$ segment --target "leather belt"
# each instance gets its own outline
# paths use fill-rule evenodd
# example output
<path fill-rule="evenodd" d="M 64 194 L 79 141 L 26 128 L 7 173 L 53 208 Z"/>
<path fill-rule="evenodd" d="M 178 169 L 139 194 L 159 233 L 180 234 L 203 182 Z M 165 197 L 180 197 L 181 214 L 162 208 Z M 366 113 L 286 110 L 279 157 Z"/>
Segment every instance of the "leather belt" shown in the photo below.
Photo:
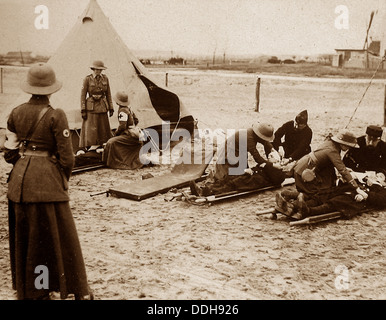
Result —
<path fill-rule="evenodd" d="M 40 150 L 30 150 L 28 149 L 23 152 L 25 153 L 20 152 L 20 155 L 23 156 L 31 156 L 46 157 L 50 157 L 51 155 L 52 154 L 48 151 Z"/>

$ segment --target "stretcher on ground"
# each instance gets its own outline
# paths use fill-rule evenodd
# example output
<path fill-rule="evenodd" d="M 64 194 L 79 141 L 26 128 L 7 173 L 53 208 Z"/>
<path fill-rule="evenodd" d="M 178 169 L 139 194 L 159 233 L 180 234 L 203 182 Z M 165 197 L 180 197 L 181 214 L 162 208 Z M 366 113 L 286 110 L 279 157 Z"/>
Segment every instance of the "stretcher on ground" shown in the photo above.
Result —
<path fill-rule="evenodd" d="M 274 185 L 255 189 L 244 191 L 232 191 L 220 194 L 207 196 L 193 196 L 186 193 L 183 195 L 186 201 L 192 204 L 211 204 L 222 201 L 227 200 L 233 199 L 249 195 L 263 192 L 268 190 L 272 190 L 287 186 L 294 184 L 294 178 L 287 178 L 279 185 Z"/>
<path fill-rule="evenodd" d="M 275 207 L 264 210 L 257 213 L 257 215 L 262 215 L 271 214 L 271 219 L 276 220 L 277 218 L 277 214 L 281 213 L 282 214 L 288 217 L 292 220 L 289 224 L 292 226 L 310 225 L 315 224 L 322 222 L 337 220 L 343 218 L 343 214 L 338 211 L 331 212 L 314 216 L 307 217 L 302 219 L 297 219 L 293 216 L 289 215 L 279 207 L 275 206 Z M 372 211 L 373 209 L 369 208 L 358 212 L 360 214 Z"/>
<path fill-rule="evenodd" d="M 91 151 L 75 156 L 75 165 L 72 171 L 72 174 L 76 174 L 88 171 L 97 170 L 97 169 L 106 168 L 105 164 L 102 161 L 102 154 L 94 151 Z"/>
<path fill-rule="evenodd" d="M 169 173 L 163 175 L 152 177 L 148 179 L 137 181 L 127 184 L 123 184 L 109 189 L 108 193 L 113 196 L 120 198 L 123 198 L 140 201 L 166 192 L 173 188 L 182 188 L 188 186 L 191 181 L 199 181 L 206 178 L 206 174 L 205 171 L 212 159 L 213 154 L 206 154 L 202 151 L 202 162 L 197 164 L 192 161 L 189 163 L 176 163 Z M 194 156 L 194 152 L 192 152 L 192 160 Z"/>

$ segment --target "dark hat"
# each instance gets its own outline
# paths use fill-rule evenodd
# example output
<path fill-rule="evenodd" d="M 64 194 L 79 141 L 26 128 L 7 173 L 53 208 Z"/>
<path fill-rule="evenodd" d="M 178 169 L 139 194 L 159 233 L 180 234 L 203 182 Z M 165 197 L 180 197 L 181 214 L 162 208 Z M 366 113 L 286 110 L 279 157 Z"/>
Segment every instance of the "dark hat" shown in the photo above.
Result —
<path fill-rule="evenodd" d="M 375 137 L 381 137 L 383 133 L 383 131 L 382 127 L 374 125 L 371 125 L 367 127 L 366 132 L 367 135 Z"/>
<path fill-rule="evenodd" d="M 126 92 L 122 91 L 118 91 L 113 98 L 116 103 L 121 106 L 128 106 L 130 103 L 128 98 L 128 94 Z"/>
<path fill-rule="evenodd" d="M 340 144 L 342 144 L 350 147 L 359 148 L 359 145 L 357 144 L 357 140 L 356 138 L 352 133 L 347 130 L 343 129 L 344 130 L 340 130 L 337 135 L 332 136 L 331 139 L 332 140 Z"/>
<path fill-rule="evenodd" d="M 98 69 L 103 70 L 107 69 L 104 65 L 103 61 L 99 60 L 95 60 L 91 66 L 89 67 L 92 69 Z"/>
<path fill-rule="evenodd" d="M 295 121 L 299 124 L 301 124 L 306 125 L 308 121 L 308 114 L 307 110 L 305 110 L 301 111 L 295 118 Z"/>
<path fill-rule="evenodd" d="M 272 142 L 274 138 L 274 128 L 271 126 L 273 125 L 262 123 L 256 123 L 258 124 L 253 124 L 252 127 L 253 130 L 256 135 L 265 141 Z"/>
<path fill-rule="evenodd" d="M 38 95 L 49 95 L 61 89 L 62 83 L 56 79 L 55 73 L 53 69 L 50 65 L 43 63 L 39 63 L 34 65 L 29 69 L 26 80 L 22 82 L 20 86 L 22 90 L 28 93 Z"/>

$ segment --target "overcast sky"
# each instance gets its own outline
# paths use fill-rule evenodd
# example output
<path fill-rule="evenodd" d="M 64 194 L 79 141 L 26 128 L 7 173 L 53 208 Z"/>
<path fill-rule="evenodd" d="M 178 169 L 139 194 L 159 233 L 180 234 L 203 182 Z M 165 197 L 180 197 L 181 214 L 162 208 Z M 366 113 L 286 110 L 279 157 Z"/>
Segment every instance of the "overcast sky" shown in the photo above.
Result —
<path fill-rule="evenodd" d="M 362 48 L 371 11 L 379 9 L 374 19 L 374 25 L 371 30 L 374 37 L 379 36 L 386 26 L 382 28 L 381 18 L 386 19 L 386 0 L 200 0 L 97 0 L 100 6 L 130 50 L 157 50 L 209 55 L 215 51 L 219 54 L 296 54 L 308 55 L 324 53 L 333 53 L 335 48 Z M 0 53 L 19 50 L 50 54 L 54 52 L 88 4 L 89 0 L 0 0 Z M 35 21 L 39 14 L 34 12 L 37 5 L 45 5 L 48 10 L 48 29 L 36 29 Z M 336 7 L 344 5 L 348 10 L 347 20 L 342 20 L 342 11 L 336 12 Z M 341 22 L 337 28 L 336 21 Z"/>

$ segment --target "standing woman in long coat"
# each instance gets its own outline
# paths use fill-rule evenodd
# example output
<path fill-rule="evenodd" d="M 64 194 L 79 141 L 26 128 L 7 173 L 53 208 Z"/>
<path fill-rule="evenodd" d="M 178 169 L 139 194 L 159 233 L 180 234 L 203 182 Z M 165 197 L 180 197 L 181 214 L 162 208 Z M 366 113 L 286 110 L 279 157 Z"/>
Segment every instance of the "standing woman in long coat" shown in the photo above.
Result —
<path fill-rule="evenodd" d="M 36 64 L 29 69 L 26 81 L 21 84 L 22 90 L 33 95 L 29 101 L 13 109 L 7 121 L 6 141 L 4 145 L 4 157 L 7 162 L 13 164 L 8 183 L 8 199 L 10 258 L 13 288 L 17 291 L 17 299 L 50 299 L 50 292 L 60 292 L 61 299 L 65 299 L 70 294 L 74 294 L 76 299 L 82 299 L 93 296 L 89 290 L 84 262 L 75 224 L 69 204 L 68 183 L 74 164 L 74 156 L 68 123 L 64 110 L 50 107 L 49 96 L 61 88 L 61 83 L 57 80 L 53 69 L 48 64 Z"/>
<path fill-rule="evenodd" d="M 96 59 L 90 67 L 93 73 L 84 78 L 81 93 L 81 106 L 82 124 L 79 147 L 82 148 L 88 149 L 92 147 L 96 149 L 99 146 L 103 146 L 112 136 L 108 115 L 112 118 L 114 111 L 109 81 L 108 77 L 101 72 L 106 69 L 107 69 L 102 61 Z"/>

